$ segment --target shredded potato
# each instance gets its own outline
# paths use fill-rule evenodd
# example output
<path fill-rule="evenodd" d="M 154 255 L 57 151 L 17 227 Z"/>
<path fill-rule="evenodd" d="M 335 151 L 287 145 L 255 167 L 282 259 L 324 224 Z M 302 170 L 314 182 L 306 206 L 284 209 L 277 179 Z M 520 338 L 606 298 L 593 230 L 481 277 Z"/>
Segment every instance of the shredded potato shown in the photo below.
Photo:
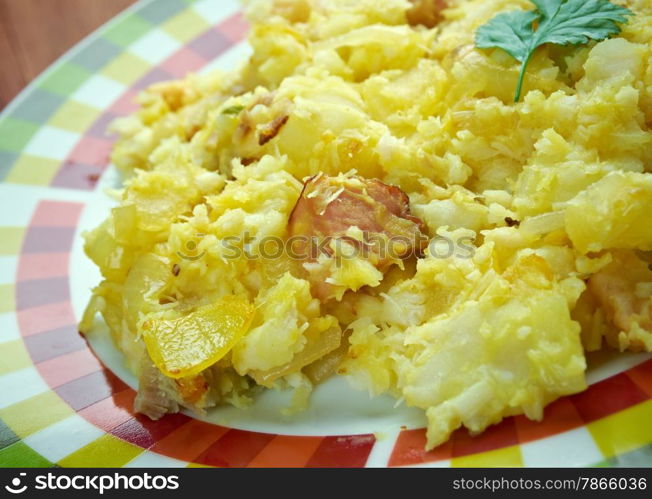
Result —
<path fill-rule="evenodd" d="M 353 384 L 374 394 L 387 393 L 424 410 L 428 418 L 428 448 L 441 444 L 461 425 L 476 433 L 515 413 L 539 420 L 547 403 L 586 388 L 584 351 L 605 348 L 652 351 L 652 283 L 647 256 L 652 249 L 652 6 L 648 0 L 614 0 L 635 13 L 616 38 L 565 49 L 542 46 L 531 59 L 521 102 L 512 101 L 520 64 L 501 50 L 479 50 L 474 47 L 474 31 L 502 11 L 533 7 L 527 0 L 450 0 L 444 1 L 368 0 L 251 0 L 247 2 L 253 55 L 238 71 L 197 76 L 153 86 L 139 96 L 140 111 L 112 125 L 120 137 L 111 157 L 126 178 L 121 203 L 98 228 L 86 235 L 86 250 L 103 274 L 81 327 L 87 331 L 94 312 L 101 312 L 141 383 L 138 406 L 156 417 L 184 406 L 199 411 L 219 403 L 247 404 L 254 386 L 295 389 L 295 408 L 304 407 L 311 387 L 335 371 L 348 376 Z M 246 331 L 237 331 L 204 358 L 186 362 L 190 376 L 175 381 L 169 372 L 152 371 L 152 351 L 172 355 L 170 325 L 201 319 L 230 296 L 254 316 Z M 323 253 L 303 261 L 272 247 L 297 235 L 333 236 Z M 367 229 L 384 241 L 399 233 L 425 239 L 403 244 L 397 257 L 380 258 L 378 250 L 346 258 L 346 251 L 365 249 Z M 218 318 L 213 317 L 201 334 L 226 334 Z"/>

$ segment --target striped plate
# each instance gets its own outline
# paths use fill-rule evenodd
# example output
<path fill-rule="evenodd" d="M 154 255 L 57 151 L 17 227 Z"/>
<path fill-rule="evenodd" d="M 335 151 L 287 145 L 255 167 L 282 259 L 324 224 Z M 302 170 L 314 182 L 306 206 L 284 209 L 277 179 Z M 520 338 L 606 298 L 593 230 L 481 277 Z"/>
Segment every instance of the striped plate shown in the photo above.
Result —
<path fill-rule="evenodd" d="M 105 132 L 108 122 L 134 110 L 133 97 L 152 82 L 182 77 L 188 72 L 231 67 L 247 54 L 246 27 L 236 0 L 143 0 L 75 47 L 32 84 L 0 115 L 0 198 L 5 209 L 0 212 L 0 466 L 93 466 L 97 467 L 256 466 L 322 467 L 327 466 L 615 466 L 652 465 L 652 361 L 648 355 L 593 359 L 590 390 L 549 405 L 544 423 L 533 423 L 522 417 L 510 418 L 475 438 L 459 430 L 447 444 L 424 453 L 425 436 L 420 417 L 407 410 L 391 411 L 391 400 L 365 400 L 334 380 L 315 395 L 317 408 L 293 421 L 273 416 L 274 396 L 245 413 L 223 412 L 202 421 L 183 414 L 169 416 L 156 423 L 132 413 L 134 379 L 125 371 L 114 348 L 98 339 L 90 346 L 77 334 L 76 323 L 92 284 L 98 281 L 97 273 L 81 254 L 78 232 L 97 223 L 107 206 L 101 187 L 115 183 L 113 170 L 106 168 L 112 140 Z"/>

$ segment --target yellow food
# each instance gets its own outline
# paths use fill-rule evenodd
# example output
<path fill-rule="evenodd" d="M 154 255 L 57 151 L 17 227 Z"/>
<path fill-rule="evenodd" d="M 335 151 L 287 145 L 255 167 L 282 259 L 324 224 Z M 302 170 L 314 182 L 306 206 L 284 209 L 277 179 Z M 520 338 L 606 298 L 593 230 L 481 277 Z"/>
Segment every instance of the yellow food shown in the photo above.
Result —
<path fill-rule="evenodd" d="M 179 318 L 152 319 L 145 321 L 140 327 L 146 347 L 152 360 L 162 373 L 171 378 L 181 378 L 195 375 L 218 362 L 239 342 L 248 329 L 254 314 L 254 308 L 245 300 L 230 296 L 226 296 L 214 304 L 201 307 L 190 313 Z"/>
<path fill-rule="evenodd" d="M 126 177 L 122 200 L 105 222 L 87 236 L 87 253 L 101 269 L 104 281 L 97 287 L 82 328 L 88 329 L 90 315 L 99 310 L 141 381 L 141 395 L 153 386 L 162 387 L 152 404 L 138 403 L 154 418 L 181 405 L 199 410 L 221 403 L 247 405 L 255 386 L 296 389 L 298 406 L 313 383 L 336 371 L 373 394 L 389 393 L 428 415 L 428 447 L 442 443 L 461 425 L 476 433 L 512 414 L 540 420 L 546 403 L 585 388 L 585 350 L 607 349 L 652 351 L 652 224 L 652 6 L 648 0 L 613 0 L 635 13 L 617 38 L 576 47 L 545 46 L 537 50 L 529 66 L 522 101 L 512 102 L 520 65 L 501 50 L 476 50 L 473 32 L 500 12 L 533 6 L 526 0 L 461 0 L 410 2 L 406 0 L 252 0 L 248 3 L 253 55 L 237 72 L 187 76 L 186 80 L 156 85 L 140 95 L 141 111 L 113 125 L 120 137 L 111 158 Z M 275 247 L 318 224 L 321 237 L 334 226 L 337 217 L 337 240 L 322 254 L 302 262 Z M 346 254 L 366 246 L 364 224 L 385 238 L 404 233 L 424 236 L 429 244 L 405 243 L 395 259 Z M 383 186 L 376 197 L 346 191 L 353 185 Z M 303 189 L 309 177 L 326 185 L 320 192 Z M 426 9 L 444 4 L 449 7 L 435 15 Z M 371 218 L 369 212 L 393 215 Z M 290 220 L 301 220 L 300 232 Z"/>

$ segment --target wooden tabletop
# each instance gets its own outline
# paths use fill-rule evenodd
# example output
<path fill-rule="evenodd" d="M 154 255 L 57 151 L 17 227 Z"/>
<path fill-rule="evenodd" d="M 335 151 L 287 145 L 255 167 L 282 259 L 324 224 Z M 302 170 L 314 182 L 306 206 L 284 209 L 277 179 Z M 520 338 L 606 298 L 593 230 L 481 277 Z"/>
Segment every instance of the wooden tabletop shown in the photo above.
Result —
<path fill-rule="evenodd" d="M 0 0 L 0 59 L 2 66 L 0 73 L 0 109 L 4 108 L 13 97 L 52 62 L 79 41 L 128 6 L 136 0 Z"/>

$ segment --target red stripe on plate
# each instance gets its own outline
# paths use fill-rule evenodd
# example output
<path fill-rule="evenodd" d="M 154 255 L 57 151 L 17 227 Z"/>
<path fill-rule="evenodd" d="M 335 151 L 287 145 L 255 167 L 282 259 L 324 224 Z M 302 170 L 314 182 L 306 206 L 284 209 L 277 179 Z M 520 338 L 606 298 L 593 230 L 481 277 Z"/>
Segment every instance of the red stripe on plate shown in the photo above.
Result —
<path fill-rule="evenodd" d="M 139 107 L 136 101 L 139 92 L 133 89 L 129 89 L 113 104 L 109 110 L 112 114 L 120 116 L 125 116 L 134 112 L 139 109 Z"/>
<path fill-rule="evenodd" d="M 213 28 L 206 31 L 188 44 L 187 46 L 192 52 L 206 61 L 209 61 L 216 58 L 234 44 L 226 35 L 221 32 L 220 28 Z"/>
<path fill-rule="evenodd" d="M 54 278 L 20 281 L 16 283 L 16 306 L 17 310 L 22 310 L 67 301 L 70 299 L 69 285 L 69 280 L 67 276 Z"/>
<path fill-rule="evenodd" d="M 218 25 L 219 31 L 228 37 L 232 42 L 237 43 L 245 39 L 249 28 L 249 24 L 245 18 L 243 12 L 238 12 L 227 19 Z"/>
<path fill-rule="evenodd" d="M 153 446 L 156 442 L 188 422 L 190 418 L 182 414 L 169 414 L 157 421 L 153 421 L 145 416 L 139 414 L 134 418 L 127 421 L 112 429 L 110 433 L 121 439 L 138 446 L 148 449 Z"/>
<path fill-rule="evenodd" d="M 453 450 L 452 457 L 458 457 L 480 453 L 508 446 L 514 445 L 518 443 L 518 437 L 515 423 L 513 418 L 507 418 L 497 425 L 491 426 L 482 433 L 472 437 L 466 429 L 457 430 L 452 437 Z"/>
<path fill-rule="evenodd" d="M 79 411 L 79 415 L 96 426 L 108 432 L 125 422 L 133 418 L 133 404 L 136 394 L 134 390 L 128 388 L 100 401 L 88 406 Z"/>
<path fill-rule="evenodd" d="M 77 163 L 81 163 L 104 168 L 110 161 L 110 154 L 114 144 L 111 140 L 94 137 L 87 135 L 82 137 L 70 154 L 69 161 Z"/>
<path fill-rule="evenodd" d="M 225 434 L 230 429 L 197 420 L 190 420 L 190 421 L 155 443 L 150 450 L 157 453 L 180 460 L 190 462 L 196 462 L 199 456 L 203 453 Z"/>
<path fill-rule="evenodd" d="M 337 468 L 343 467 L 350 468 L 364 467 L 375 441 L 375 436 L 370 435 L 334 436 L 325 437 L 323 441 L 306 465 L 306 467 L 316 468 L 320 467 Z"/>
<path fill-rule="evenodd" d="M 143 90 L 147 88 L 156 83 L 165 82 L 170 81 L 174 79 L 173 75 L 158 66 L 153 68 L 136 82 L 132 87 L 134 89 Z"/>
<path fill-rule="evenodd" d="M 639 388 L 640 388 L 650 397 L 652 397 L 652 360 L 649 360 L 633 368 L 626 372 L 627 376 L 635 382 Z"/>
<path fill-rule="evenodd" d="M 117 138 L 117 134 L 109 132 L 109 126 L 118 116 L 115 114 L 107 111 L 103 113 L 87 131 L 86 134 L 89 136 L 112 141 Z"/>
<path fill-rule="evenodd" d="M 427 441 L 425 429 L 416 429 L 412 430 L 405 430 L 400 433 L 388 463 L 389 466 L 400 466 L 413 465 L 449 459 L 452 457 L 452 441 L 450 440 L 430 451 L 426 451 L 425 448 Z"/>
<path fill-rule="evenodd" d="M 27 229 L 22 249 L 22 253 L 40 253 L 69 252 L 72 246 L 75 231 L 75 227 L 42 227 L 32 226 Z"/>
<path fill-rule="evenodd" d="M 167 59 L 161 66 L 163 69 L 177 78 L 183 78 L 190 72 L 195 72 L 206 65 L 206 60 L 193 51 L 183 46 L 178 52 Z"/>
<path fill-rule="evenodd" d="M 41 201 L 37 207 L 31 221 L 30 225 L 36 227 L 74 227 L 78 224 L 79 217 L 83 208 L 83 204 L 77 203 L 53 201 Z"/>
<path fill-rule="evenodd" d="M 52 359 L 56 357 L 87 348 L 87 344 L 78 332 L 75 324 L 50 331 L 30 336 L 24 338 L 24 342 L 31 357 L 35 363 L 43 362 Z"/>
<path fill-rule="evenodd" d="M 557 434 L 583 426 L 584 422 L 574 405 L 566 396 L 550 404 L 545 408 L 543 420 L 541 422 L 533 421 L 522 415 L 514 418 L 515 420 L 518 437 L 520 443 L 524 443 L 545 438 Z"/>
<path fill-rule="evenodd" d="M 99 361 L 88 348 L 84 349 L 60 356 L 37 364 L 37 367 L 41 375 L 51 388 L 55 388 L 59 386 L 92 373 L 102 370 L 102 365 Z"/>
<path fill-rule="evenodd" d="M 18 311 L 17 316 L 21 335 L 25 337 L 77 323 L 71 305 L 69 301 L 63 302 L 50 304 Z"/>
<path fill-rule="evenodd" d="M 92 163 L 88 163 L 70 160 L 64 162 L 55 176 L 51 183 L 52 186 L 66 188 L 84 190 L 90 190 L 94 188 L 107 165 L 99 164 L 101 160 L 97 159 Z"/>
<path fill-rule="evenodd" d="M 129 388 L 112 373 L 106 369 L 102 371 L 88 375 L 60 386 L 55 389 L 58 395 L 66 401 L 71 407 L 77 411 L 109 397 L 113 394 Z"/>
<path fill-rule="evenodd" d="M 25 254 L 21 255 L 18 267 L 17 280 L 22 281 L 68 276 L 70 255 L 66 252 L 59 253 Z"/>
<path fill-rule="evenodd" d="M 275 435 L 263 433 L 251 432 L 241 430 L 231 429 L 226 433 L 197 458 L 196 463 L 209 466 L 222 467 L 245 467 L 265 448 Z"/>
<path fill-rule="evenodd" d="M 635 405 L 648 399 L 648 397 L 626 374 L 622 373 L 590 386 L 586 391 L 572 396 L 570 399 L 586 424 L 621 411 Z"/>

